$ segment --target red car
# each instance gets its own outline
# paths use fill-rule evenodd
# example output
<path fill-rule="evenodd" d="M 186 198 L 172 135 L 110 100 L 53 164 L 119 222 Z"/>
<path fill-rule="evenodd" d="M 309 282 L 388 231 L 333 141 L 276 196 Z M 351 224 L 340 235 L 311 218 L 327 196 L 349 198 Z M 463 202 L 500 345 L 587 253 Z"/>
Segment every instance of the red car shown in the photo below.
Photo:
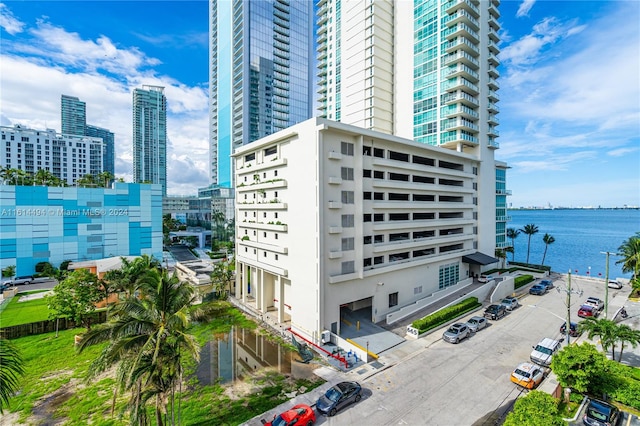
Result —
<path fill-rule="evenodd" d="M 305 404 L 300 404 L 293 407 L 293 408 L 278 415 L 270 422 L 266 422 L 265 420 L 261 420 L 264 425 L 269 426 L 311 426 L 315 423 L 316 419 L 315 411 L 309 406 Z"/>
<path fill-rule="evenodd" d="M 597 317 L 599 312 L 595 307 L 587 305 L 582 305 L 578 311 L 578 316 L 582 318 L 593 317 Z"/>

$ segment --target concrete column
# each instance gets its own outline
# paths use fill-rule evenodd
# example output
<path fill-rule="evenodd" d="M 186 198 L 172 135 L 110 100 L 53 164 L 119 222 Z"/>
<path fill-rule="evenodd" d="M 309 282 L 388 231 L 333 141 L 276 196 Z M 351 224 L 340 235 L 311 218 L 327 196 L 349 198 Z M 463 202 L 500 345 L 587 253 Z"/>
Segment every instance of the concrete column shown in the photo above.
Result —
<path fill-rule="evenodd" d="M 243 267 L 244 269 L 244 264 L 240 262 L 236 262 L 235 288 L 234 291 L 235 297 L 236 299 L 240 299 L 242 294 L 242 282 L 244 278 L 244 273 Z"/>
<path fill-rule="evenodd" d="M 278 322 L 280 323 L 284 322 L 284 286 L 280 275 L 278 275 L 276 279 L 275 285 L 277 290 L 276 295 L 278 306 L 277 304 L 278 310 Z"/>
<path fill-rule="evenodd" d="M 259 269 L 256 274 L 258 282 L 256 286 L 257 291 L 256 298 L 257 308 L 260 312 L 265 313 L 266 311 L 265 297 L 264 284 L 264 269 Z"/>

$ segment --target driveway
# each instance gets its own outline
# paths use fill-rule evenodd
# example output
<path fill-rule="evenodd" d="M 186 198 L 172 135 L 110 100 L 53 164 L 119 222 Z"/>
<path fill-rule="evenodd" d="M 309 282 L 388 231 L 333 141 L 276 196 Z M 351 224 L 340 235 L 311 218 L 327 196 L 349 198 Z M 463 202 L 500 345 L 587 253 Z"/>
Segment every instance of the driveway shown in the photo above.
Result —
<path fill-rule="evenodd" d="M 559 328 L 567 316 L 566 292 L 554 290 L 543 296 L 524 295 L 520 300 L 521 306 L 500 320 L 491 322 L 487 328 L 456 345 L 441 341 L 442 330 L 415 341 L 409 341 L 383 353 L 374 369 L 371 364 L 355 371 L 337 374 L 332 380 L 355 380 L 360 382 L 367 392 L 362 401 L 344 410 L 334 417 L 319 417 L 317 425 L 340 425 L 366 424 L 375 425 L 477 425 L 498 423 L 510 409 L 517 398 L 526 393 L 510 381 L 510 374 L 520 362 L 528 361 L 532 346 L 545 337 L 561 339 Z M 572 289 L 583 292 L 581 296 L 572 295 L 570 307 L 571 319 L 576 322 L 578 306 L 589 296 L 604 298 L 604 282 L 573 277 Z M 627 286 L 621 290 L 609 290 L 610 317 L 627 301 L 629 290 Z M 554 279 L 555 287 L 566 288 L 566 276 Z M 257 418 L 247 423 L 251 425 L 261 424 Z M 280 406 L 279 410 L 295 401 Z M 465 320 L 474 314 L 468 314 Z"/>

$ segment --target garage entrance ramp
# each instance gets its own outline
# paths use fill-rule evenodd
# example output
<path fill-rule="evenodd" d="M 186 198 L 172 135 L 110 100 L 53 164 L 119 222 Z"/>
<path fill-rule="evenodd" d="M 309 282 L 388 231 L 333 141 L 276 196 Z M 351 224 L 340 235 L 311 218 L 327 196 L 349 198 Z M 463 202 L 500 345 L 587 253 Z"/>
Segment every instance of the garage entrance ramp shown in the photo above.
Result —
<path fill-rule="evenodd" d="M 392 332 L 385 329 L 377 325 L 371 321 L 372 315 L 371 306 L 354 311 L 344 307 L 341 310 L 340 338 L 351 340 L 363 348 L 368 349 L 369 353 L 379 354 L 404 342 L 405 339 Z"/>

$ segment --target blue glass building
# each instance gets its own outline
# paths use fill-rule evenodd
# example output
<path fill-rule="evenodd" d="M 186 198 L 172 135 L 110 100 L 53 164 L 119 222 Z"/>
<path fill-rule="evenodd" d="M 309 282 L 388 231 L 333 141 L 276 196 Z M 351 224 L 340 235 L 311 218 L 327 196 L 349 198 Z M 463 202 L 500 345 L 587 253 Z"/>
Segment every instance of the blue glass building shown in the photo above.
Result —
<path fill-rule="evenodd" d="M 288 127 L 312 117 L 314 93 L 314 25 L 313 2 L 304 0 L 242 1 L 210 0 L 210 166 L 212 182 L 221 186 L 233 186 L 233 173 L 230 156 L 236 148 Z"/>
<path fill-rule="evenodd" d="M 98 259 L 109 257 L 148 254 L 162 260 L 162 190 L 160 185 L 115 183 L 113 188 L 90 188 L 0 185 L 0 268 L 16 265 L 16 275 L 33 274 L 37 263 L 46 261 L 57 267 L 65 260 L 77 261 Z"/>

